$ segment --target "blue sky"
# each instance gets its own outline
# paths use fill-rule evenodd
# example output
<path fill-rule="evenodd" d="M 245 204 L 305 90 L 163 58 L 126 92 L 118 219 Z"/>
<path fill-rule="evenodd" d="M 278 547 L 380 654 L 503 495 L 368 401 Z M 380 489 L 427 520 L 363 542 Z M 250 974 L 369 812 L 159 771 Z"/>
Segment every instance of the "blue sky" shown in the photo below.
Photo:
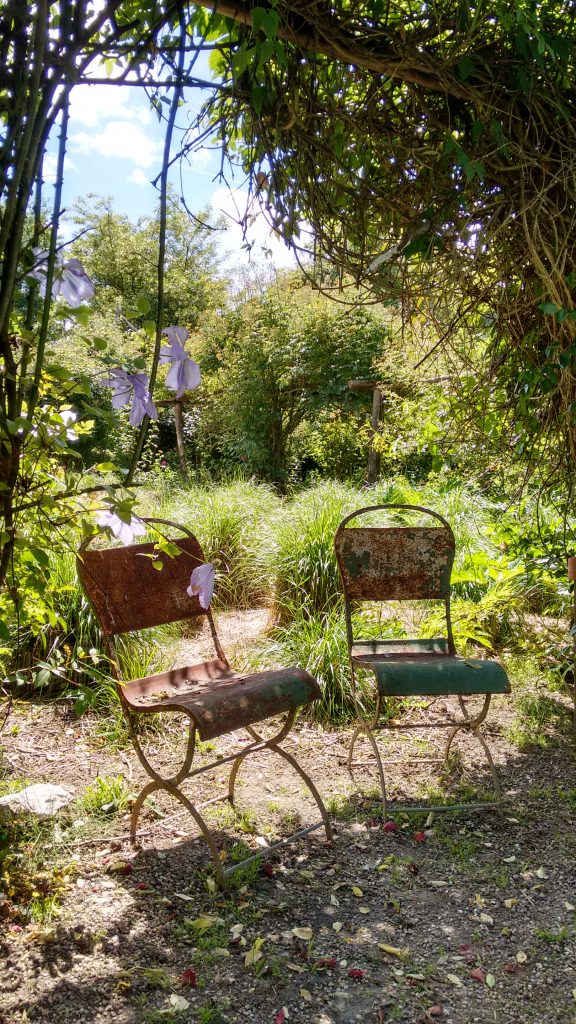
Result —
<path fill-rule="evenodd" d="M 69 135 L 65 170 L 64 203 L 69 208 L 77 198 L 93 193 L 113 198 L 114 209 L 135 221 L 139 216 L 153 213 L 158 194 L 150 183 L 157 175 L 161 167 L 164 123 L 160 124 L 142 89 L 137 87 L 97 85 L 81 85 L 72 90 Z M 242 239 L 239 227 L 233 221 L 245 207 L 247 197 L 240 187 L 241 181 L 232 183 L 238 191 L 231 191 L 216 180 L 220 164 L 220 153 L 204 148 L 192 156 L 182 169 L 183 192 L 190 210 L 197 212 L 210 204 L 216 213 L 223 212 L 231 224 L 221 242 L 223 252 L 230 253 L 229 262 L 231 266 L 248 263 L 248 256 L 241 249 Z M 270 248 L 273 254 L 271 261 L 276 266 L 291 265 L 293 261 L 284 244 L 270 235 L 262 216 L 258 215 L 251 230 L 250 239 L 255 241 L 251 262 L 264 262 L 263 248 Z M 174 146 L 178 144 L 201 100 L 201 93 L 189 90 L 186 96 L 187 103 L 179 111 Z M 45 176 L 48 181 L 54 173 L 56 160 L 55 149 L 46 158 Z M 176 164 L 172 176 L 177 193 L 181 195 L 180 164 Z"/>

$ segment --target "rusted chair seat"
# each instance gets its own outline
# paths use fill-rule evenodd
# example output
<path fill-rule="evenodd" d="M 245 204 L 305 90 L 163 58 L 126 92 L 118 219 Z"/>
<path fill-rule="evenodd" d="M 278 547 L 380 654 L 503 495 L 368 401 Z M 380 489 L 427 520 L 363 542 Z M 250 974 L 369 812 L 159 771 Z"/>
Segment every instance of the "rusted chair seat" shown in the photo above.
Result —
<path fill-rule="evenodd" d="M 223 651 L 210 608 L 202 608 L 198 597 L 188 597 L 187 589 L 192 571 L 205 562 L 200 544 L 190 532 L 164 520 L 145 519 L 152 528 L 168 527 L 186 535 L 170 541 L 176 553 L 160 555 L 154 542 L 104 549 L 91 546 L 94 538 L 83 543 L 77 557 L 77 574 L 96 614 L 115 672 L 119 664 L 113 648 L 116 636 L 204 614 L 208 621 L 216 655 L 214 659 L 134 680 L 117 679 L 117 687 L 137 756 L 152 781 L 144 786 L 135 803 L 131 820 L 131 840 L 136 841 L 138 817 L 144 802 L 154 791 L 164 790 L 180 801 L 191 813 L 209 845 L 219 885 L 225 887 L 226 875 L 246 862 L 225 870 L 213 837 L 199 809 L 205 804 L 194 804 L 180 788 L 189 779 L 232 761 L 227 794 L 215 800 L 227 799 L 233 805 L 236 776 L 246 756 L 268 750 L 284 758 L 304 780 L 321 813 L 321 820 L 273 846 L 278 846 L 323 826 L 329 841 L 333 836 L 325 807 L 315 785 L 294 757 L 280 746 L 290 731 L 298 709 L 322 696 L 316 679 L 297 667 L 258 673 L 239 673 L 231 667 Z M 151 765 L 143 750 L 134 722 L 138 714 L 185 713 L 190 723 L 187 749 L 179 772 L 166 778 Z M 251 738 L 239 752 L 192 770 L 196 739 L 209 740 L 237 730 L 246 730 Z M 280 714 L 284 718 L 272 738 L 263 738 L 253 726 Z M 161 558 L 162 568 L 153 565 Z"/>
<path fill-rule="evenodd" d="M 509 682 L 503 667 L 496 661 L 460 657 L 456 652 L 450 616 L 450 580 L 455 551 L 454 535 L 447 521 L 432 510 L 418 506 L 390 504 L 364 507 L 343 519 L 336 533 L 335 547 L 344 592 L 346 625 L 354 699 L 359 720 L 351 739 L 348 761 L 350 772 L 354 766 L 353 755 L 356 741 L 362 733 L 368 738 L 376 760 L 384 811 L 388 814 L 384 765 L 374 733 L 381 729 L 449 728 L 444 757 L 448 758 L 452 742 L 461 729 L 472 733 L 484 749 L 493 778 L 496 798 L 500 799 L 500 788 L 491 753 L 480 728 L 488 713 L 492 695 L 511 692 Z M 353 636 L 352 607 L 357 602 L 416 601 L 440 600 L 445 604 L 446 636 L 426 639 L 363 639 Z M 462 718 L 399 724 L 380 721 L 386 698 L 457 696 Z M 352 521 L 368 517 L 375 518 L 392 510 L 427 515 L 442 525 L 410 526 L 349 525 Z M 356 673 L 361 668 L 374 673 L 376 688 L 375 713 L 367 719 L 358 696 Z M 470 715 L 464 697 L 484 695 L 483 707 L 476 715 Z M 492 807 L 494 802 L 464 806 L 471 808 Z M 464 805 L 447 805 L 437 810 L 451 810 Z"/>

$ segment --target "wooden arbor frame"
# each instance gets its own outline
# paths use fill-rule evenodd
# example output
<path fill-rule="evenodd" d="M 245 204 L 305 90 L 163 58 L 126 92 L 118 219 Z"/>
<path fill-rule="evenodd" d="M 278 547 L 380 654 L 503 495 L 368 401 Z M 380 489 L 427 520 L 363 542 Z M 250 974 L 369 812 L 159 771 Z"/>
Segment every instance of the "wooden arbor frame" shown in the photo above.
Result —
<path fill-rule="evenodd" d="M 280 745 L 291 730 L 298 708 L 322 696 L 315 678 L 297 667 L 253 674 L 241 674 L 231 668 L 222 647 L 210 608 L 204 610 L 197 597 L 190 598 L 186 592 L 192 571 L 206 560 L 199 542 L 186 528 L 162 519 L 144 519 L 145 524 L 172 528 L 185 536 L 172 542 L 179 550 L 172 558 L 164 556 L 161 570 L 152 566 L 159 556 L 154 542 L 106 549 L 90 548 L 92 538 L 82 544 L 77 557 L 78 575 L 98 619 L 116 677 L 117 687 L 136 754 L 150 779 L 137 798 L 131 815 L 131 840 L 135 843 L 140 812 L 147 797 L 163 790 L 179 801 L 191 814 L 208 844 L 219 886 L 225 889 L 227 876 L 250 861 L 323 826 L 328 840 L 332 841 L 332 830 L 325 807 L 315 784 L 293 756 Z M 281 756 L 301 777 L 319 808 L 322 819 L 225 870 L 212 834 L 199 809 L 225 799 L 233 805 L 237 775 L 247 756 L 266 750 Z M 207 616 L 216 655 L 214 659 L 135 680 L 121 681 L 114 649 L 115 636 L 193 617 L 200 615 Z M 134 723 L 140 714 L 183 713 L 189 718 L 188 742 L 182 765 L 176 773 L 166 778 L 147 760 Z M 241 728 L 247 731 L 251 739 L 240 752 L 192 769 L 197 737 L 207 741 Z M 199 805 L 182 793 L 182 784 L 201 774 L 232 761 L 227 793 Z M 277 714 L 286 716 L 273 737 L 266 738 L 253 726 Z"/>
<path fill-rule="evenodd" d="M 493 693 L 510 693 L 510 685 L 504 669 L 495 661 L 464 658 L 457 655 L 452 630 L 450 608 L 450 581 L 455 551 L 454 535 L 448 522 L 439 514 L 425 507 L 399 504 L 366 506 L 348 515 L 339 525 L 335 539 L 335 548 L 344 591 L 346 626 L 354 700 L 359 719 L 349 746 L 348 767 L 352 774 L 354 749 L 360 733 L 366 735 L 375 756 L 385 817 L 388 807 L 384 766 L 374 733 L 379 730 L 403 728 L 449 728 L 443 759 L 448 759 L 452 743 L 460 731 L 472 732 L 484 750 L 493 779 L 496 800 L 490 803 L 446 805 L 435 810 L 477 809 L 494 806 L 501 798 L 501 790 L 491 752 L 480 728 L 487 716 Z M 399 640 L 355 638 L 353 631 L 352 607 L 355 602 L 415 601 L 436 600 L 445 603 L 446 636 L 428 639 Z M 462 717 L 425 723 L 410 723 L 400 726 L 379 721 L 387 697 L 425 696 L 434 698 L 444 695 L 456 695 Z M 433 526 L 395 526 L 347 525 L 354 520 L 389 511 L 417 512 L 432 518 Z M 374 672 L 376 687 L 375 712 L 371 718 L 366 717 L 358 697 L 356 674 L 359 668 Z M 469 715 L 464 697 L 484 694 L 483 706 L 475 716 Z M 396 810 L 417 810 L 421 807 L 397 807 Z"/>

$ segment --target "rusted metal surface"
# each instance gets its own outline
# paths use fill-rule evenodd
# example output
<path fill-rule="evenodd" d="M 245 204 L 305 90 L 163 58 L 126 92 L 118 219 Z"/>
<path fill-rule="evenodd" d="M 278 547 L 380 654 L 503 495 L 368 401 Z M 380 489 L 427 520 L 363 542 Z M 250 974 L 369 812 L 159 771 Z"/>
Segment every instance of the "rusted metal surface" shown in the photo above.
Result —
<path fill-rule="evenodd" d="M 163 563 L 161 571 L 153 566 L 154 544 L 148 543 L 133 545 L 121 548 L 80 550 L 77 557 L 77 572 L 83 587 L 93 607 L 104 634 L 109 636 L 155 626 L 204 614 L 197 597 L 190 598 L 186 592 L 193 569 L 205 561 L 201 546 L 194 537 L 185 537 L 176 541 L 182 552 L 171 558 L 165 555 L 160 556 Z"/>
<path fill-rule="evenodd" d="M 350 600 L 393 600 L 444 599 L 449 595 L 451 570 L 454 558 L 454 542 L 451 531 L 434 527 L 350 527 L 338 532 L 336 539 L 336 552 L 345 589 Z"/>
<path fill-rule="evenodd" d="M 323 826 L 328 840 L 332 840 L 332 832 L 325 806 L 313 782 L 294 758 L 279 745 L 291 730 L 297 708 L 322 696 L 317 680 L 298 667 L 254 674 L 238 673 L 231 668 L 223 651 L 211 612 L 202 608 L 197 597 L 190 598 L 187 589 L 193 568 L 205 561 L 200 544 L 188 531 L 178 527 L 187 537 L 174 541 L 181 551 L 173 558 L 161 554 L 162 570 L 157 570 L 152 564 L 155 546 L 149 543 L 102 550 L 82 546 L 77 559 L 78 575 L 110 647 L 116 635 L 201 615 L 207 615 L 216 654 L 214 659 L 135 680 L 117 681 L 136 754 L 152 781 L 141 791 L 134 805 L 131 821 L 131 838 L 136 840 L 138 819 L 146 797 L 162 789 L 186 806 L 208 843 L 220 887 L 225 888 L 225 875 L 217 846 L 198 808 L 181 790 L 182 784 L 215 766 L 208 764 L 192 769 L 197 733 L 204 741 L 240 729 L 246 729 L 251 739 L 238 753 L 222 762 L 233 760 L 227 799 L 234 804 L 234 785 L 237 774 L 246 757 L 258 751 L 269 751 L 282 757 L 299 773 L 320 811 L 321 821 L 300 834 Z M 181 766 L 175 774 L 164 776 L 149 762 L 134 725 L 136 715 L 179 711 L 189 717 L 190 727 L 187 748 Z M 256 724 L 277 715 L 285 716 L 278 731 L 269 739 L 260 736 L 252 727 Z M 176 526 L 157 519 L 145 522 Z"/>
<path fill-rule="evenodd" d="M 296 668 L 245 675 L 235 673 L 221 661 L 216 660 L 189 667 L 174 670 L 128 683 L 123 688 L 124 699 L 134 711 L 186 711 L 193 717 L 202 740 L 210 739 L 261 721 L 320 698 L 321 692 L 318 684 L 308 673 Z"/>
<path fill-rule="evenodd" d="M 386 719 L 380 723 L 380 715 L 387 697 L 457 695 L 463 717 L 457 721 L 443 716 L 440 720 L 408 723 L 407 728 L 451 728 L 444 756 L 449 754 L 451 743 L 460 729 L 473 733 L 485 752 L 493 778 L 496 796 L 500 797 L 498 778 L 489 748 L 479 728 L 487 713 L 492 693 L 509 693 L 509 681 L 502 667 L 496 661 L 483 661 L 459 657 L 455 651 L 450 618 L 450 580 L 455 550 L 454 536 L 448 522 L 437 513 L 422 506 L 393 505 L 368 506 L 348 515 L 339 526 L 335 539 L 335 546 L 345 597 L 346 626 L 354 697 L 358 718 L 349 749 L 348 766 L 352 773 L 354 747 L 360 735 L 364 734 L 373 752 L 381 790 L 384 816 L 388 813 L 384 764 L 374 735 L 377 730 L 395 727 Z M 357 601 L 423 600 L 443 600 L 446 614 L 446 636 L 427 639 L 363 639 L 354 636 L 350 602 Z M 368 514 L 373 517 L 393 510 L 426 514 L 442 526 L 348 526 L 350 522 Z M 362 668 L 374 672 L 376 707 L 371 718 L 367 717 L 357 691 L 356 670 Z M 462 695 L 485 695 L 484 707 L 478 715 L 470 717 Z M 495 805 L 463 805 L 474 810 Z M 462 804 L 451 809 L 462 809 Z"/>

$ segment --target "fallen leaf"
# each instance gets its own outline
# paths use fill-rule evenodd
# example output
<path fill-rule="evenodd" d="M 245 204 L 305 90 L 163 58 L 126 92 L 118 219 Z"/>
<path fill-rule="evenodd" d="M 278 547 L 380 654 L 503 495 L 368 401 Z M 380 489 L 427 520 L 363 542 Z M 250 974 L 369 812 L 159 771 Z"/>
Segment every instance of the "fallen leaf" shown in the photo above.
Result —
<path fill-rule="evenodd" d="M 449 885 L 448 881 L 442 880 L 430 880 L 430 885 L 431 885 L 438 888 L 444 887 Z"/>
<path fill-rule="evenodd" d="M 314 966 L 319 969 L 322 968 L 328 968 L 332 969 L 336 967 L 337 962 L 336 957 L 325 957 L 319 959 Z"/>
<path fill-rule="evenodd" d="M 480 921 L 483 923 L 490 924 L 490 925 L 494 923 L 494 920 L 492 916 L 486 913 L 481 913 L 480 916 Z"/>
<path fill-rule="evenodd" d="M 312 1001 L 312 996 L 309 990 L 305 988 L 300 988 L 300 995 L 304 1000 L 309 1002 Z"/>
<path fill-rule="evenodd" d="M 292 935 L 296 937 L 305 941 L 309 941 L 313 936 L 313 929 L 307 926 L 305 927 L 296 927 L 292 929 Z"/>
<path fill-rule="evenodd" d="M 518 902 L 518 898 L 511 898 L 503 900 L 504 904 L 508 909 L 512 909 Z"/>
<path fill-rule="evenodd" d="M 503 862 L 507 863 L 511 863 L 515 862 L 516 858 L 515 855 L 510 855 L 512 856 L 503 858 Z"/>
<path fill-rule="evenodd" d="M 486 976 L 486 982 L 487 986 L 491 989 L 495 987 L 496 983 L 496 979 L 492 973 L 488 973 Z"/>
<path fill-rule="evenodd" d="M 418 831 L 413 834 L 413 838 L 415 842 L 425 842 L 426 838 L 426 835 L 424 831 Z"/>
<path fill-rule="evenodd" d="M 574 911 L 576 910 L 576 906 L 570 902 L 565 900 L 564 905 L 565 909 L 569 911 Z"/>
<path fill-rule="evenodd" d="M 355 980 L 362 980 L 364 976 L 364 971 L 360 969 L 352 968 L 348 971 L 348 977 L 349 977 Z"/>
<path fill-rule="evenodd" d="M 486 975 L 484 971 L 480 968 L 476 968 L 470 972 L 469 977 L 483 984 L 486 982 Z"/>
<path fill-rule="evenodd" d="M 379 943 L 377 947 L 387 954 L 400 958 L 399 959 L 405 960 L 408 955 L 409 950 L 406 948 L 395 947 L 384 943 Z"/>
<path fill-rule="evenodd" d="M 195 897 L 182 893 L 177 893 L 177 892 L 173 894 L 173 896 L 184 901 L 187 901 L 194 902 L 195 898 Z"/>
<path fill-rule="evenodd" d="M 360 913 L 365 915 L 370 913 L 370 908 L 369 908 L 365 906 L 362 906 L 358 907 L 359 914 Z"/>
<path fill-rule="evenodd" d="M 337 921 L 332 923 L 332 928 L 335 932 L 339 932 L 341 931 L 343 926 L 341 922 Z"/>
<path fill-rule="evenodd" d="M 547 879 L 548 875 L 544 867 L 540 866 L 537 870 L 536 872 L 536 876 L 541 879 Z"/>
<path fill-rule="evenodd" d="M 459 977 L 453 974 L 447 974 L 446 977 L 451 983 L 457 987 L 463 987 L 463 984 Z"/>
<path fill-rule="evenodd" d="M 526 962 L 528 958 L 527 954 L 523 951 L 519 951 L 516 955 L 516 959 L 517 963 L 522 964 Z"/>
<path fill-rule="evenodd" d="M 287 1017 L 286 1012 L 283 1006 L 277 1013 L 274 1019 L 274 1024 L 285 1024 Z"/>
<path fill-rule="evenodd" d="M 398 830 L 398 826 L 395 821 L 391 820 L 385 822 L 383 826 L 383 832 L 394 832 Z"/>
<path fill-rule="evenodd" d="M 191 968 L 188 968 L 183 971 L 179 978 L 180 983 L 191 987 L 195 987 L 197 983 L 197 978 L 195 970 Z"/>
<path fill-rule="evenodd" d="M 425 825 L 426 828 L 429 828 L 432 824 L 434 820 L 434 812 L 430 812 L 426 820 Z"/>
<path fill-rule="evenodd" d="M 481 908 L 485 907 L 486 903 L 484 898 L 479 894 L 475 894 L 475 895 L 474 899 L 477 907 L 481 909 Z"/>
<path fill-rule="evenodd" d="M 335 906 L 339 906 L 340 902 L 337 896 L 333 893 L 331 893 L 330 899 L 331 905 Z"/>
<path fill-rule="evenodd" d="M 237 940 L 241 934 L 244 929 L 244 925 L 241 923 L 237 923 L 232 925 L 230 929 L 232 940 Z"/>
<path fill-rule="evenodd" d="M 354 885 L 355 886 L 351 886 L 351 890 L 354 895 L 358 897 L 362 897 L 363 896 L 363 892 L 359 887 Z"/>
<path fill-rule="evenodd" d="M 442 1007 L 438 1005 L 435 1005 L 427 1009 L 427 1014 L 431 1017 L 439 1017 L 443 1015 L 443 1011 Z"/>
<path fill-rule="evenodd" d="M 189 1007 L 190 1004 L 188 1000 L 178 994 L 172 993 L 168 1000 L 170 1004 L 177 1012 L 185 1010 Z"/>
<path fill-rule="evenodd" d="M 306 973 L 306 968 L 301 965 L 296 964 L 292 962 L 289 962 L 285 965 L 288 969 L 296 973 Z"/>

